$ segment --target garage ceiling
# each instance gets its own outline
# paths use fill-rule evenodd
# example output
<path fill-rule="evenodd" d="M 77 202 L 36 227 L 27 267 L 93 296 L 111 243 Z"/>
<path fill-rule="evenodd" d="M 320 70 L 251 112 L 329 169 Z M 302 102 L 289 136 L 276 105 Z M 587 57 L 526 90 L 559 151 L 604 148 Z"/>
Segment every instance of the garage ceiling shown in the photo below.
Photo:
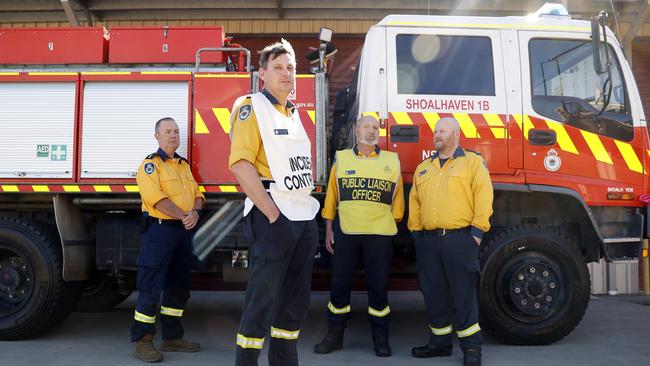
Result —
<path fill-rule="evenodd" d="M 339 20 L 358 19 L 378 20 L 389 14 L 416 14 L 493 15 L 497 16 L 522 15 L 535 11 L 546 1 L 532 0 L 382 0 L 348 1 L 293 0 L 268 0 L 246 1 L 219 0 L 79 0 L 0 0 L 0 23 L 21 22 L 59 22 L 69 20 L 64 9 L 69 3 L 70 14 L 74 14 L 82 24 L 87 24 L 89 18 L 93 24 L 122 20 L 137 20 L 248 19 L 333 19 Z M 575 18 L 585 18 L 594 14 L 603 9 L 611 10 L 610 1 L 586 0 L 554 0 L 564 3 Z M 628 21 L 637 15 L 641 6 L 647 4 L 647 0 L 612 0 L 620 21 Z"/>

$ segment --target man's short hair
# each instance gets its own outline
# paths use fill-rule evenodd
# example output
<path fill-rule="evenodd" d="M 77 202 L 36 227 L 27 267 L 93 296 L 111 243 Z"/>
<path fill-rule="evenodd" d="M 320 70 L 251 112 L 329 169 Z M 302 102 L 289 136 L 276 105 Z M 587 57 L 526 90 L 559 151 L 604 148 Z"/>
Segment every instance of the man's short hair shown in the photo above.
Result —
<path fill-rule="evenodd" d="M 176 122 L 173 118 L 169 117 L 164 117 L 160 119 L 155 123 L 155 132 L 158 132 L 160 124 L 164 122 L 172 122 L 176 123 Z"/>
<path fill-rule="evenodd" d="M 354 123 L 358 125 L 360 121 L 367 119 L 371 119 L 376 122 L 379 123 L 379 120 L 374 115 L 370 114 L 363 114 L 357 119 L 358 120 Z"/>
<path fill-rule="evenodd" d="M 364 120 L 370 119 L 380 124 L 379 120 L 375 116 L 370 114 L 366 115 L 363 115 L 363 114 L 354 122 L 353 127 L 355 129 L 359 128 L 361 122 Z"/>
<path fill-rule="evenodd" d="M 295 63 L 295 53 L 290 43 L 283 38 L 280 42 L 277 42 L 266 46 L 263 50 L 259 52 L 260 56 L 259 63 L 260 68 L 266 68 L 269 62 L 282 55 L 287 53 L 293 60 L 294 65 Z"/>

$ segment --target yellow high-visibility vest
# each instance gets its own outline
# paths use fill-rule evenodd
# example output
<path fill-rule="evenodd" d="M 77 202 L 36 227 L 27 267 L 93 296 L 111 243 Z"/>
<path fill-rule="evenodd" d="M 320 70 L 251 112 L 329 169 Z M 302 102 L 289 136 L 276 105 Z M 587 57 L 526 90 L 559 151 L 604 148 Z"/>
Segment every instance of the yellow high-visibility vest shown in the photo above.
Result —
<path fill-rule="evenodd" d="M 346 234 L 360 234 L 393 235 L 397 233 L 397 229 L 391 208 L 396 187 L 400 174 L 400 166 L 398 157 L 396 153 L 381 150 L 377 157 L 358 157 L 351 148 L 337 152 L 336 162 L 337 166 L 337 180 L 339 204 L 338 208 L 341 231 Z"/>

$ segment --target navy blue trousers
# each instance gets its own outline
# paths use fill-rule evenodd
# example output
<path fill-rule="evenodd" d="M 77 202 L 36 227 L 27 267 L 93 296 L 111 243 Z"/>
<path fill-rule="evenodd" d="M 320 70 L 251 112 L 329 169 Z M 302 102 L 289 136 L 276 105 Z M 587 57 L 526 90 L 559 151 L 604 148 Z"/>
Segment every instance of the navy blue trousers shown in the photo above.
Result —
<path fill-rule="evenodd" d="M 478 310 L 476 285 L 479 269 L 478 255 L 479 249 L 469 230 L 461 230 L 451 232 L 443 236 L 430 235 L 422 232 L 414 232 L 418 278 L 420 288 L 423 294 L 429 317 L 431 334 L 430 345 L 451 346 L 452 342 L 452 331 L 456 332 L 462 349 L 471 348 L 481 348 L 481 335 L 478 320 Z"/>
<path fill-rule="evenodd" d="M 190 296 L 189 289 L 189 273 L 196 257 L 193 253 L 192 240 L 193 231 L 188 231 L 181 227 L 162 224 L 152 223 L 142 237 L 141 242 L 140 253 L 137 259 L 138 272 L 136 285 L 139 292 L 131 335 L 132 341 L 136 341 L 147 335 L 152 335 L 156 333 L 156 318 L 160 318 L 162 339 L 169 340 L 181 338 L 184 333 L 181 320 L 186 303 Z M 161 306 L 158 315 L 158 306 L 159 302 Z"/>
<path fill-rule="evenodd" d="M 327 312 L 330 323 L 337 324 L 345 324 L 350 316 L 350 296 L 355 270 L 361 256 L 368 287 L 368 318 L 375 332 L 380 332 L 387 335 L 390 318 L 390 309 L 388 305 L 387 289 L 392 255 L 392 244 L 393 236 L 377 235 L 347 235 L 341 231 L 338 218 L 333 224 L 335 242 L 334 247 L 335 251 L 332 262 L 331 285 L 330 301 Z"/>
<path fill-rule="evenodd" d="M 304 221 L 291 221 L 282 215 L 272 225 L 260 210 L 254 207 L 245 218 L 245 232 L 251 244 L 249 248 L 249 276 L 239 329 L 237 336 L 236 366 L 256 366 L 266 335 L 270 334 L 268 357 L 269 366 L 298 366 L 297 343 L 301 325 L 309 310 L 313 261 L 318 243 L 318 229 L 315 219 Z"/>

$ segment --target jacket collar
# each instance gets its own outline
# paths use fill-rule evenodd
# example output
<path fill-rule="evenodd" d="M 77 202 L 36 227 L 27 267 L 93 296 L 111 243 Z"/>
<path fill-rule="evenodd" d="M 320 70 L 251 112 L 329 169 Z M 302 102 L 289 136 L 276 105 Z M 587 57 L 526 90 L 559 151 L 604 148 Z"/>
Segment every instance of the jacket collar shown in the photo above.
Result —
<path fill-rule="evenodd" d="M 452 156 L 453 159 L 460 157 L 465 156 L 464 150 L 459 146 L 458 146 L 456 150 L 454 152 Z M 437 150 L 431 157 L 431 161 L 432 161 L 439 157 L 439 153 Z"/>
<path fill-rule="evenodd" d="M 279 105 L 281 106 L 280 102 L 267 90 L 263 88 L 262 93 L 272 104 Z M 287 102 L 286 107 L 292 110 L 292 112 L 295 107 L 295 106 L 291 101 L 287 100 Z"/>
<path fill-rule="evenodd" d="M 354 148 L 353 146 L 353 150 L 354 154 L 358 156 L 360 154 L 358 149 L 358 145 L 355 144 Z M 374 153 L 375 152 L 378 156 L 381 150 L 379 147 L 380 146 L 375 145 Z"/>
<path fill-rule="evenodd" d="M 160 147 L 157 151 L 157 153 L 163 161 L 166 161 L 169 157 Z M 181 160 L 187 160 L 175 152 L 173 157 L 174 159 L 179 158 L 179 164 Z"/>

